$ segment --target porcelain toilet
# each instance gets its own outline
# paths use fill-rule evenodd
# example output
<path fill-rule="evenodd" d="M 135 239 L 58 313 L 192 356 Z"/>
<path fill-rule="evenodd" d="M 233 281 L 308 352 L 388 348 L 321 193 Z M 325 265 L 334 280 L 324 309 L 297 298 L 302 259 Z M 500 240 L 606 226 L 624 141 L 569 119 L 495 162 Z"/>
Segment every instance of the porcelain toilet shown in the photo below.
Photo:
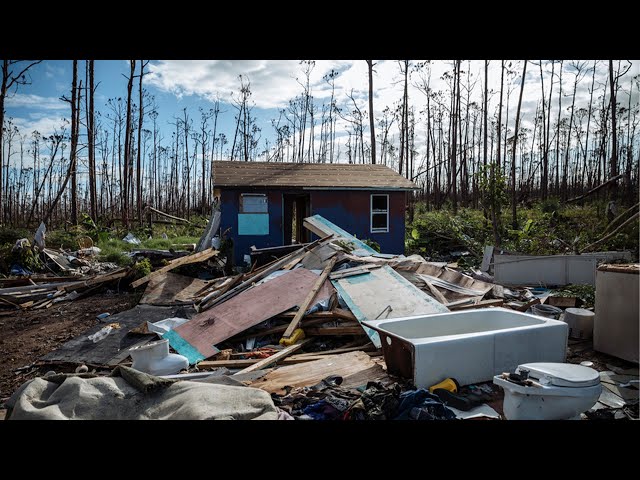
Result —
<path fill-rule="evenodd" d="M 494 376 L 493 383 L 502 387 L 505 393 L 503 407 L 504 416 L 509 420 L 555 420 L 580 418 L 580 414 L 588 410 L 597 402 L 602 390 L 599 374 L 596 370 L 585 366 L 565 363 L 528 363 L 519 365 L 515 373 L 522 374 L 528 371 L 529 378 L 541 386 L 529 386 L 517 384 L 498 375 Z"/>
<path fill-rule="evenodd" d="M 182 355 L 169 353 L 169 343 L 166 339 L 153 342 L 140 346 L 131 348 L 129 352 L 133 360 L 132 368 L 154 375 L 168 375 L 178 373 L 180 370 L 188 368 L 188 359 Z"/>

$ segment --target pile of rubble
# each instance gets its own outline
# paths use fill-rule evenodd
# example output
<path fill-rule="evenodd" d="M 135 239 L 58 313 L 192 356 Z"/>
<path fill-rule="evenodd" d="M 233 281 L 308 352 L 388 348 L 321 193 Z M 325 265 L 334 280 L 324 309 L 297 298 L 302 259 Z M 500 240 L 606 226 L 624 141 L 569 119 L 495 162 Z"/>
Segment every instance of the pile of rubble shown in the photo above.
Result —
<path fill-rule="evenodd" d="M 146 287 L 136 308 L 102 319 L 96 326 L 41 359 L 46 370 L 61 365 L 82 366 L 75 374 L 50 374 L 22 387 L 7 404 L 20 417 L 28 417 L 34 406 L 25 404 L 25 390 L 57 412 L 46 418 L 65 416 L 54 402 L 52 392 L 70 381 L 93 384 L 109 382 L 115 390 L 131 392 L 146 399 L 140 408 L 126 414 L 131 418 L 410 419 L 502 418 L 502 389 L 491 383 L 494 370 L 525 353 L 508 350 L 495 355 L 486 373 L 462 339 L 470 336 L 461 330 L 427 335 L 456 340 L 439 359 L 422 358 L 422 348 L 411 328 L 427 328 L 415 323 L 453 312 L 502 312 L 506 315 L 523 315 L 523 311 L 558 320 L 564 308 L 578 307 L 579 299 L 554 294 L 554 290 L 497 285 L 487 271 L 460 272 L 451 264 L 426 261 L 423 257 L 381 254 L 320 216 L 306 218 L 303 225 L 321 238 L 244 272 L 207 281 L 170 272 L 183 265 L 202 263 L 219 255 L 213 247 L 173 259 L 169 264 L 130 284 L 133 288 Z M 120 270 L 81 281 L 0 290 L 0 299 L 26 300 L 20 294 L 39 295 L 29 300 L 40 306 L 95 285 L 127 275 Z M 564 361 L 566 350 L 566 326 L 556 346 L 530 317 L 520 343 L 530 341 L 534 351 L 536 337 L 549 344 L 547 353 L 528 353 L 544 361 Z M 189 399 L 188 387 L 216 401 L 218 407 L 168 413 L 157 402 L 172 402 L 167 393 L 172 390 Z M 623 388 L 636 388 L 617 408 L 637 403 L 637 369 L 634 385 L 632 377 Z M 112 395 L 104 394 L 104 408 L 114 405 Z M 476 327 L 469 331 L 491 333 L 493 327 Z M 520 381 L 528 385 L 538 383 L 525 376 Z M 165 395 L 154 403 L 149 400 L 153 395 Z M 73 418 L 91 418 L 87 412 Z M 220 392 L 225 391 L 231 396 L 223 400 Z M 240 401 L 234 389 L 244 392 Z M 251 412 L 251 402 L 261 405 Z"/>

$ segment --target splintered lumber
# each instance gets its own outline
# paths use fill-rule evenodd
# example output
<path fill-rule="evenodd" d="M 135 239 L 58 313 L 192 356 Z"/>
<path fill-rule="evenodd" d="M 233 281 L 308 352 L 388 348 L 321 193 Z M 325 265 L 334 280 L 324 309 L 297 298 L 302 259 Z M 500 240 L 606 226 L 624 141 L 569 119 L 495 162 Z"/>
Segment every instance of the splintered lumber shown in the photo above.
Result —
<path fill-rule="evenodd" d="M 341 237 L 355 246 L 354 256 L 367 256 L 379 253 L 375 250 L 330 221 L 317 214 L 303 219 L 303 226 L 312 232 L 319 236 L 323 236 L 331 234 L 337 237 Z"/>
<path fill-rule="evenodd" d="M 469 304 L 464 304 L 449 306 L 449 309 L 452 311 L 464 310 L 481 308 L 502 306 L 504 303 L 504 299 L 492 299 L 490 300 L 482 300 L 477 303 Z"/>
<path fill-rule="evenodd" d="M 294 352 L 298 350 L 311 341 L 313 339 L 304 339 L 300 341 L 283 349 L 280 351 L 266 358 L 262 359 L 256 363 L 242 370 L 235 375 L 240 374 L 247 373 L 265 368 L 290 355 Z"/>
<path fill-rule="evenodd" d="M 335 272 L 330 275 L 330 279 L 333 280 L 350 276 L 364 274 L 369 273 L 369 271 L 376 268 L 379 268 L 383 265 L 377 264 L 367 264 L 345 269 Z"/>
<path fill-rule="evenodd" d="M 313 287 L 309 292 L 304 300 L 299 307 L 298 311 L 285 331 L 282 338 L 290 338 L 296 328 L 297 329 L 300 322 L 311 305 L 313 300 L 329 275 L 335 264 L 337 259 L 334 256 L 318 278 Z"/>
<path fill-rule="evenodd" d="M 357 335 L 366 335 L 366 333 L 361 325 L 354 325 L 352 326 L 326 327 L 317 327 L 305 329 L 305 335 L 310 336 L 334 336 Z"/>
<path fill-rule="evenodd" d="M 322 351 L 312 352 L 299 354 L 291 358 L 300 359 L 306 357 L 312 357 L 326 355 L 340 354 L 355 351 L 373 351 L 377 350 L 373 344 L 369 342 L 368 344 L 358 346 L 341 348 L 334 349 Z"/>
<path fill-rule="evenodd" d="M 200 310 L 206 309 L 209 305 L 211 300 L 223 295 L 233 288 L 242 280 L 243 274 L 238 274 L 230 279 L 227 283 L 207 295 L 201 300 L 200 305 Z"/>
<path fill-rule="evenodd" d="M 193 304 L 198 293 L 208 282 L 195 278 L 168 272 L 152 278 L 149 282 L 142 297 L 139 302 L 140 304 L 163 305 L 186 304 Z"/>
<path fill-rule="evenodd" d="M 250 386 L 259 388 L 270 393 L 282 393 L 285 386 L 298 387 L 312 386 L 331 375 L 346 377 L 368 369 L 376 365 L 369 355 L 361 351 L 356 351 L 338 355 L 329 355 L 322 359 L 296 365 L 284 366 L 273 370 L 262 377 L 252 382 Z"/>
<path fill-rule="evenodd" d="M 241 283 L 235 287 L 205 304 L 201 302 L 200 307 L 201 311 L 212 307 L 237 295 L 256 282 L 276 271 L 294 259 L 303 256 L 306 252 L 320 243 L 328 240 L 331 236 L 327 236 L 309 244 L 284 257 L 265 266 L 255 272 Z"/>
<path fill-rule="evenodd" d="M 245 334 L 241 335 L 233 336 L 234 340 L 243 340 L 248 338 L 257 337 L 261 337 L 272 334 L 281 333 L 285 331 L 288 325 L 279 326 L 264 330 L 260 330 Z M 302 329 L 312 325 L 316 325 L 328 322 L 332 320 L 338 319 L 338 317 L 324 317 L 316 318 L 313 316 L 317 314 L 313 314 L 306 317 L 302 320 Z M 321 313 L 331 313 L 329 312 L 318 312 Z"/>
<path fill-rule="evenodd" d="M 448 306 L 448 304 L 447 300 L 442 293 L 439 292 L 435 286 L 431 281 L 427 279 L 425 275 L 420 275 L 420 276 L 424 281 L 426 285 L 435 298 L 443 304 Z"/>
<path fill-rule="evenodd" d="M 166 273 L 180 266 L 205 261 L 219 253 L 218 250 L 214 250 L 212 247 L 201 252 L 196 253 L 173 260 L 167 265 L 134 282 L 130 285 L 135 288 L 146 283 L 151 279 L 163 273 Z"/>
<path fill-rule="evenodd" d="M 163 337 L 168 339 L 172 347 L 188 358 L 191 364 L 216 354 L 218 350 L 215 345 L 264 321 L 300 305 L 319 277 L 306 269 L 296 269 L 242 292 L 230 299 L 196 315 L 188 322 L 166 333 Z M 320 290 L 315 301 L 320 301 L 330 298 L 334 291 L 330 284 L 326 283 Z"/>

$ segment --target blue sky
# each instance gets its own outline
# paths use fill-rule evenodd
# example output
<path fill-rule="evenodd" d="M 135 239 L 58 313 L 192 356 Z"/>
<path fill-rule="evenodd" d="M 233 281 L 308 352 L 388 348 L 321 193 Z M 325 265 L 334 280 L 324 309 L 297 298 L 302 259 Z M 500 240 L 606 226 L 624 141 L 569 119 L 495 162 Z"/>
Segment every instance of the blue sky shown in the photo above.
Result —
<path fill-rule="evenodd" d="M 288 101 L 303 90 L 295 78 L 302 80 L 302 71 L 299 62 L 294 60 L 153 61 L 147 67 L 148 74 L 144 80 L 144 87 L 154 96 L 159 108 L 159 122 L 166 140 L 170 138 L 171 127 L 168 123 L 186 107 L 196 127 L 199 121 L 198 107 L 208 109 L 213 107 L 212 99 L 222 99 L 222 111 L 227 110 L 219 118 L 218 130 L 232 140 L 235 127 L 231 93 L 238 90 L 240 73 L 251 82 L 253 111 L 262 130 L 261 151 L 267 138 L 272 145 L 275 135 L 271 123 L 271 118 L 277 118 L 279 108 L 286 107 Z M 59 99 L 63 95 L 69 96 L 72 70 L 72 60 L 55 61 L 47 60 L 31 69 L 32 84 L 22 87 L 6 101 L 6 117 L 11 117 L 22 133 L 28 135 L 35 129 L 47 136 L 62 124 L 62 118 L 70 118 L 69 104 Z M 361 110 L 368 110 L 368 88 L 367 67 L 364 60 L 350 61 L 317 60 L 311 75 L 312 92 L 319 106 L 330 94 L 330 87 L 322 78 L 333 69 L 339 72 L 336 82 L 336 98 L 339 106 L 348 104 L 347 94 L 352 92 Z M 106 113 L 106 103 L 109 98 L 126 97 L 126 79 L 123 75 L 128 75 L 129 65 L 127 60 L 100 60 L 95 62 L 96 108 Z M 378 120 L 383 109 L 398 101 L 402 94 L 402 84 L 398 61 L 377 61 L 374 74 L 375 106 L 374 111 Z M 522 127 L 530 127 L 540 94 L 540 71 L 538 66 L 529 63 L 523 101 Z M 509 122 L 512 129 L 522 66 L 521 62 L 513 61 L 512 68 L 516 73 L 508 78 L 511 91 Z M 437 60 L 432 63 L 432 88 L 446 92 L 448 87 L 440 75 L 451 70 L 451 62 Z M 462 68 L 470 67 L 472 80 L 479 79 L 470 98 L 479 102 L 484 74 L 484 61 L 473 61 L 469 64 L 465 61 Z M 631 69 L 621 80 L 620 102 L 626 106 L 632 76 L 640 74 L 640 62 L 633 61 Z M 490 109 L 496 109 L 499 85 L 499 60 L 490 63 L 490 88 L 495 92 L 490 98 Z M 409 91 L 410 103 L 416 106 L 416 113 L 424 108 L 426 98 L 415 85 L 419 82 L 419 74 L 414 73 Z M 590 72 L 578 89 L 576 108 L 586 107 L 589 96 Z M 606 62 L 600 62 L 596 72 L 596 97 L 603 89 L 605 79 L 608 74 Z M 574 85 L 569 61 L 564 61 L 563 88 L 568 94 Z M 417 149 L 423 148 L 424 129 L 422 125 L 417 133 Z M 557 113 L 557 83 L 554 90 L 553 122 Z M 570 97 L 563 99 L 563 115 L 569 116 L 565 108 L 570 106 Z M 79 77 L 84 81 L 84 60 L 79 65 Z M 638 100 L 638 89 L 635 85 L 632 98 L 634 105 Z M 339 121 L 338 130 L 345 132 L 346 122 Z M 551 66 L 545 62 L 544 67 L 547 77 Z M 545 78 L 545 88 L 548 93 L 549 79 Z M 397 126 L 391 132 L 397 135 Z M 587 61 L 589 68 L 594 61 Z"/>

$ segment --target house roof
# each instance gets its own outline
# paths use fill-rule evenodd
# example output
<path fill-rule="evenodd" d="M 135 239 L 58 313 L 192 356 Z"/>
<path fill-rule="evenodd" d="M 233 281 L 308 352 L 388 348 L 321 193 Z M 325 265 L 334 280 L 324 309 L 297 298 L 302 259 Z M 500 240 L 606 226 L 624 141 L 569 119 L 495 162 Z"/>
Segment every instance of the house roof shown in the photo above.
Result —
<path fill-rule="evenodd" d="M 411 190 L 420 188 L 413 183 L 384 165 L 323 163 L 246 162 L 242 161 L 214 161 L 214 185 L 220 187 L 293 187 L 307 189 L 341 189 L 392 190 Z"/>

